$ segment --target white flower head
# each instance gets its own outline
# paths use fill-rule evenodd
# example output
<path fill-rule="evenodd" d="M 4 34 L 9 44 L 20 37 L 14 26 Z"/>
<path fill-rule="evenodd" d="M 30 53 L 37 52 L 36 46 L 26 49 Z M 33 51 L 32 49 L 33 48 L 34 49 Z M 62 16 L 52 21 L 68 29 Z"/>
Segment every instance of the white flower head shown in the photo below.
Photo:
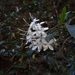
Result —
<path fill-rule="evenodd" d="M 29 48 L 32 48 L 32 50 L 37 50 L 39 53 L 41 50 L 46 51 L 49 47 L 50 50 L 54 50 L 53 46 L 51 44 L 55 42 L 55 38 L 54 41 L 52 38 L 48 43 L 45 39 L 45 38 L 47 35 L 48 34 L 44 31 L 48 30 L 48 27 L 42 27 L 41 23 L 42 25 L 44 22 L 37 23 L 37 21 L 39 21 L 39 19 L 34 18 L 36 19 L 32 19 L 34 20 L 30 23 L 30 27 L 28 28 L 27 37 L 26 35 L 26 40 L 27 42 L 25 43 L 30 43 Z"/>
<path fill-rule="evenodd" d="M 50 50 L 54 50 L 54 48 L 50 45 L 54 42 L 51 42 L 53 39 L 48 42 L 44 39 L 42 40 L 43 46 L 43 50 L 46 51 L 49 47 Z"/>
<path fill-rule="evenodd" d="M 41 43 L 40 39 L 36 39 L 38 40 L 34 40 L 36 41 L 30 45 L 32 48 L 32 50 L 36 50 L 36 48 L 39 53 L 42 49 L 42 41 Z"/>

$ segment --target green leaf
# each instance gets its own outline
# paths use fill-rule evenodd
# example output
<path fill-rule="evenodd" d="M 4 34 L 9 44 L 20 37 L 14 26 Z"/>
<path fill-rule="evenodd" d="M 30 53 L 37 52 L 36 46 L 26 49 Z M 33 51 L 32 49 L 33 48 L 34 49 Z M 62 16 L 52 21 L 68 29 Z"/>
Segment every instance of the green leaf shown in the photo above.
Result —
<path fill-rule="evenodd" d="M 71 36 L 75 38 L 75 25 L 66 25 L 66 29 L 67 28 L 69 33 L 70 33 Z"/>
<path fill-rule="evenodd" d="M 66 7 L 63 7 L 62 11 L 60 15 L 59 22 L 60 20 L 60 24 L 61 24 L 65 21 L 66 11 Z"/>

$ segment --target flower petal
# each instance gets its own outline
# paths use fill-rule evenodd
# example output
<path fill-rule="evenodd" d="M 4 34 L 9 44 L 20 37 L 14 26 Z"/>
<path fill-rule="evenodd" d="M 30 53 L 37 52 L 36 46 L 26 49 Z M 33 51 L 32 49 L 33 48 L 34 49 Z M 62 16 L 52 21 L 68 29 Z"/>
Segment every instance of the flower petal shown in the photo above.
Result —
<path fill-rule="evenodd" d="M 38 52 L 40 52 L 42 48 L 40 45 L 38 48 Z"/>
<path fill-rule="evenodd" d="M 48 48 L 48 46 L 47 45 L 43 45 L 43 49 L 45 52 Z"/>
<path fill-rule="evenodd" d="M 52 38 L 49 42 L 49 44 L 52 44 L 54 41 Z"/>
<path fill-rule="evenodd" d="M 32 49 L 32 50 L 36 50 L 37 48 L 37 46 L 33 46 Z"/>
<path fill-rule="evenodd" d="M 54 50 L 54 48 L 50 45 L 49 44 L 49 49 L 52 50 Z"/>
<path fill-rule="evenodd" d="M 50 28 L 46 27 L 42 29 L 44 30 L 44 31 L 49 29 Z"/>
<path fill-rule="evenodd" d="M 46 22 L 41 22 L 40 25 L 45 23 Z"/>
<path fill-rule="evenodd" d="M 47 41 L 44 39 L 42 39 L 42 43 L 45 45 L 47 45 Z"/>

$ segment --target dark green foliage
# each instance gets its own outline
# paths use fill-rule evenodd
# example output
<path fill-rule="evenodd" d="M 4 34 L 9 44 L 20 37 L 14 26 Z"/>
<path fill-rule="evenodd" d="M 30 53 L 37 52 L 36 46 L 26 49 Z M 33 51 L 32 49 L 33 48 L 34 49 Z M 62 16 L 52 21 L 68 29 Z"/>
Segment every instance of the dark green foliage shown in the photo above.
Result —
<path fill-rule="evenodd" d="M 71 36 L 75 38 L 75 24 L 72 24 L 71 26 L 71 21 L 73 21 L 74 20 L 75 22 L 75 18 L 71 18 L 73 19 L 70 19 L 68 23 L 66 23 L 66 28 L 67 28 L 69 33 L 70 33 Z"/>
<path fill-rule="evenodd" d="M 66 15 L 66 8 L 65 6 L 62 10 L 62 13 L 61 11 L 59 22 L 60 20 L 60 24 L 64 23 Z"/>

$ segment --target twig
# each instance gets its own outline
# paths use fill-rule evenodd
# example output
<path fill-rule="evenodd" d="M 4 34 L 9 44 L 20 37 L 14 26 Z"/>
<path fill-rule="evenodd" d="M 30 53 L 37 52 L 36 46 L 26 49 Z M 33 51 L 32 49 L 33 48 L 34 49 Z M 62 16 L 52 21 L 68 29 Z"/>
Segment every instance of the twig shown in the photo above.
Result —
<path fill-rule="evenodd" d="M 4 75 L 8 75 L 6 74 L 11 70 L 14 65 L 13 65 L 10 67 L 9 68 L 5 73 Z"/>
<path fill-rule="evenodd" d="M 16 73 L 16 75 L 18 75 L 19 68 Z"/>
<path fill-rule="evenodd" d="M 17 28 L 19 31 L 23 32 L 27 32 L 27 31 Z"/>
<path fill-rule="evenodd" d="M 61 49 L 65 48 L 64 47 L 64 45 L 67 41 L 68 40 L 72 37 L 70 36 L 68 37 L 64 40 L 64 41 L 62 45 L 62 48 Z"/>
<path fill-rule="evenodd" d="M 30 12 L 29 14 L 31 19 L 33 20 L 34 19 L 32 15 L 31 14 Z"/>
<path fill-rule="evenodd" d="M 55 3 L 55 1 L 53 1 L 53 5 L 56 13 L 57 15 L 58 18 L 58 13 Z"/>
<path fill-rule="evenodd" d="M 23 18 L 23 19 L 27 24 L 28 25 L 30 24 Z"/>

